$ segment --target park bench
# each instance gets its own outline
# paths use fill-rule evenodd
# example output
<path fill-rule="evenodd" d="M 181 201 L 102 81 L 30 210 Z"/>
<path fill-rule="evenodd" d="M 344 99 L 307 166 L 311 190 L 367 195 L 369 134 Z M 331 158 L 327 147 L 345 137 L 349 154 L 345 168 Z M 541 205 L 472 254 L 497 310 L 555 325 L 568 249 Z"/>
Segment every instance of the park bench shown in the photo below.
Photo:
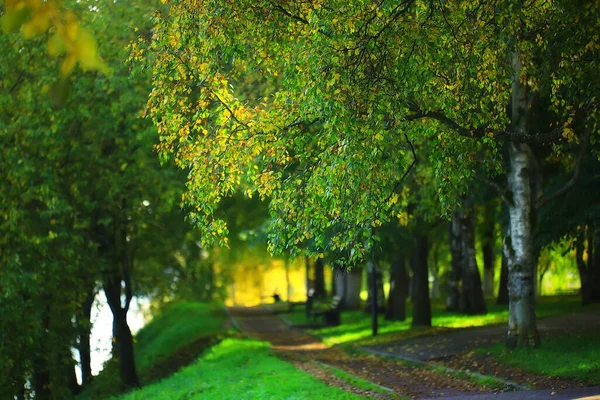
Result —
<path fill-rule="evenodd" d="M 311 303 L 311 309 L 307 309 L 307 314 L 314 319 L 322 316 L 326 325 L 331 326 L 338 326 L 341 322 L 340 314 L 341 312 L 342 300 L 340 296 L 334 296 L 329 303 L 327 309 L 312 309 L 312 299 L 307 300 L 307 306 Z"/>

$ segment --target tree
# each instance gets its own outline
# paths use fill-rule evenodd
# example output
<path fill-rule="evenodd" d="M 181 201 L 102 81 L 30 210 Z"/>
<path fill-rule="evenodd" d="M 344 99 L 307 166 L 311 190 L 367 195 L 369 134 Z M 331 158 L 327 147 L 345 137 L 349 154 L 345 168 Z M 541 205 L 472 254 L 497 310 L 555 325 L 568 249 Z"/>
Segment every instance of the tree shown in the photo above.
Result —
<path fill-rule="evenodd" d="M 443 179 L 437 184 L 443 209 L 452 210 L 472 180 L 478 147 L 485 147 L 492 155 L 483 161 L 483 170 L 497 174 L 502 168 L 499 149 L 503 142 L 508 150 L 508 196 L 504 193 L 511 221 L 503 248 L 508 262 L 510 299 L 509 346 L 534 346 L 538 344 L 531 279 L 536 261 L 532 246 L 536 210 L 572 187 L 579 171 L 577 162 L 573 180 L 555 193 L 542 197 L 535 164 L 540 146 L 580 140 L 582 154 L 587 148 L 587 138 L 596 134 L 598 78 L 594 60 L 598 50 L 592 38 L 597 28 L 596 9 L 590 4 L 580 7 L 569 2 L 460 2 L 440 4 L 422 1 L 374 4 L 369 2 L 288 2 L 284 5 L 262 0 L 215 6 L 211 3 L 183 2 L 171 5 L 169 18 L 158 18 L 151 48 L 138 47 L 133 55 L 140 58 L 146 50 L 154 72 L 154 90 L 149 101 L 149 110 L 162 138 L 160 149 L 164 157 L 171 154 L 180 166 L 191 170 L 186 201 L 195 208 L 190 217 L 204 230 L 206 240 L 223 239 L 227 232 L 224 221 L 213 213 L 222 197 L 230 195 L 241 183 L 271 202 L 271 250 L 299 253 L 307 239 L 316 242 L 314 256 L 324 251 L 344 252 L 343 260 L 363 260 L 370 231 L 398 214 L 399 189 L 411 159 L 408 143 L 428 140 L 441 145 L 429 155 Z M 276 83 L 276 91 L 267 98 L 237 100 L 234 86 L 250 71 Z M 534 113 L 543 108 L 549 118 L 532 125 Z"/>
<path fill-rule="evenodd" d="M 487 201 L 483 207 L 483 220 L 481 229 L 482 231 L 481 235 L 482 247 L 483 269 L 484 273 L 483 280 L 483 290 L 485 296 L 493 296 L 494 288 L 496 257 L 495 249 L 496 239 L 495 233 L 496 227 L 497 205 L 495 201 Z"/>
<path fill-rule="evenodd" d="M 449 224 L 448 230 L 451 254 L 451 269 L 449 273 L 446 307 L 447 311 L 459 311 L 468 314 L 485 314 L 487 311 L 475 254 L 475 245 L 474 208 L 472 204 L 466 204 L 463 208 L 454 212 L 452 220 Z"/>
<path fill-rule="evenodd" d="M 126 282 L 127 304 L 136 290 L 131 285 L 137 270 L 144 268 L 157 243 L 163 218 L 176 204 L 181 181 L 172 169 L 161 168 L 152 150 L 154 137 L 152 124 L 138 118 L 148 89 L 144 75 L 131 78 L 128 64 L 123 63 L 127 54 L 126 45 L 134 32 L 123 30 L 123 24 L 148 14 L 141 13 L 138 5 L 108 2 L 94 2 L 95 13 L 81 13 L 81 18 L 91 25 L 113 34 L 112 42 L 103 44 L 104 54 L 120 63 L 113 76 L 94 73 L 71 75 L 59 82 L 63 92 L 50 91 L 51 96 L 39 96 L 39 86 L 55 81 L 55 62 L 48 65 L 43 54 L 43 37 L 24 42 L 21 36 L 12 34 L 0 35 L 2 58 L 7 62 L 2 64 L 0 130 L 3 147 L 2 171 L 6 171 L 0 202 L 3 218 L 0 228 L 3 267 L 0 272 L 2 290 L 0 324 L 3 334 L 0 355 L 2 374 L 1 393 L 18 396 L 23 393 L 25 381 L 30 381 L 37 398 L 65 398 L 76 391 L 71 348 L 78 344 L 85 360 L 89 351 L 88 340 L 90 296 L 101 280 L 117 317 L 118 348 L 125 352 L 133 346 L 126 324 L 126 308 L 121 303 L 121 283 Z M 72 10 L 88 8 L 89 3 L 69 3 Z M 133 355 L 119 358 L 130 360 L 124 372 L 132 372 Z M 135 375 L 123 375 L 126 384 L 135 384 Z M 22 330 L 10 329 L 15 323 L 24 326 Z"/>

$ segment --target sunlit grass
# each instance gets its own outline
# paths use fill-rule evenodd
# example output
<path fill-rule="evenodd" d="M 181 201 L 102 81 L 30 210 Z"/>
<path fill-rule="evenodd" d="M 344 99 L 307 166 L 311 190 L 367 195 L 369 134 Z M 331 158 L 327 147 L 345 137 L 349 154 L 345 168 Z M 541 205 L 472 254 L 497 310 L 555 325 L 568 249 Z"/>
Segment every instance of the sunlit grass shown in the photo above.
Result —
<path fill-rule="evenodd" d="M 593 384 L 600 384 L 600 347 L 597 343 L 600 339 L 600 334 L 574 335 L 546 338 L 539 349 L 522 349 L 508 350 L 501 344 L 483 348 L 476 350 L 479 355 L 491 354 L 499 362 L 518 367 L 526 371 L 536 374 L 583 380 Z"/>
<path fill-rule="evenodd" d="M 306 373 L 297 369 L 291 364 L 273 356 L 267 343 L 258 341 L 237 339 L 228 339 L 214 347 L 196 362 L 173 375 L 157 383 L 119 397 L 120 400 L 173 399 L 320 399 L 357 399 L 361 397 L 345 392 L 338 388 L 329 386 Z"/>
<path fill-rule="evenodd" d="M 146 376 L 157 365 L 172 354 L 204 337 L 228 333 L 225 323 L 229 318 L 224 308 L 220 306 L 196 302 L 177 302 L 167 306 L 144 327 L 140 330 L 134 339 L 134 349 L 137 372 L 143 384 L 146 380 Z M 100 399 L 119 393 L 121 387 L 118 364 L 113 360 L 108 360 L 104 368 L 87 389 L 77 397 L 81 400 L 88 399 Z"/>
<path fill-rule="evenodd" d="M 180 302 L 168 306 L 146 326 L 140 330 L 135 339 L 136 343 L 136 360 L 138 368 L 143 371 L 164 357 L 204 336 L 219 334 L 226 331 L 224 324 L 228 317 L 222 306 L 218 306 L 195 302 Z"/>
<path fill-rule="evenodd" d="M 386 321 L 381 315 L 378 319 L 379 331 L 380 336 L 374 341 L 370 339 L 371 335 L 371 316 L 362 311 L 349 311 L 341 313 L 342 325 L 335 327 L 326 327 L 312 330 L 312 332 L 322 337 L 325 342 L 331 345 L 346 344 L 350 343 L 363 344 L 388 341 L 415 336 L 415 332 L 410 331 L 412 312 L 410 302 L 407 306 L 407 321 L 399 322 Z M 471 316 L 457 313 L 446 312 L 444 303 L 438 301 L 432 302 L 432 326 L 442 328 L 457 328 L 476 327 L 506 323 L 508 319 L 508 307 L 494 304 L 495 299 L 488 299 L 488 314 Z M 591 309 L 592 308 L 582 308 L 580 298 L 576 296 L 554 296 L 542 297 L 537 301 L 536 308 L 537 317 L 541 318 Z M 285 318 L 296 324 L 302 324 L 307 322 L 304 308 L 298 308 Z M 422 330 L 417 334 L 429 334 L 432 330 Z"/>

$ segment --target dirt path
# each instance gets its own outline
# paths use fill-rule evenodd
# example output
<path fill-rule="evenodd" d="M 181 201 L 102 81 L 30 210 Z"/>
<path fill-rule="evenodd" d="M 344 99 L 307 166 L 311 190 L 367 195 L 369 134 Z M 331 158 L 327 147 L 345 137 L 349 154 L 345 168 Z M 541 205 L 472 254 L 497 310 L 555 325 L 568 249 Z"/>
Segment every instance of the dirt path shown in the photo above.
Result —
<path fill-rule="evenodd" d="M 448 367 L 457 370 L 466 370 L 512 382 L 518 385 L 542 389 L 559 390 L 584 387 L 589 384 L 572 379 L 560 378 L 533 374 L 525 372 L 521 369 L 496 362 L 491 356 L 478 355 L 473 350 L 480 347 L 503 342 L 506 334 L 506 324 L 494 326 L 458 329 L 441 334 L 408 339 L 383 345 L 366 347 L 365 350 L 381 355 L 433 365 Z M 538 325 L 542 339 L 547 336 L 571 333 L 600 332 L 600 310 L 589 311 L 540 319 Z"/>
<path fill-rule="evenodd" d="M 275 351 L 283 358 L 293 363 L 299 368 L 308 372 L 329 384 L 337 386 L 354 393 L 379 398 L 397 398 L 401 396 L 416 398 L 428 398 L 451 397 L 479 393 L 483 389 L 466 380 L 459 379 L 447 374 L 372 355 L 357 354 L 351 356 L 339 349 L 329 347 L 316 338 L 289 326 L 266 308 L 256 308 L 230 308 L 231 313 L 236 319 L 241 329 L 250 337 L 271 342 Z M 391 390 L 388 394 L 371 392 L 357 388 L 323 368 L 323 364 L 340 369 L 354 376 L 364 379 Z"/>
<path fill-rule="evenodd" d="M 372 346 L 373 349 L 386 351 L 393 355 L 400 356 L 405 359 L 427 362 L 448 359 L 452 357 L 486 345 L 504 342 L 507 328 L 505 323 L 491 326 L 458 329 L 434 336 L 423 336 L 394 343 L 389 343 L 379 346 Z M 600 332 L 600 311 L 594 309 L 593 311 L 583 312 L 546 318 L 537 321 L 538 328 L 542 337 L 571 332 Z"/>

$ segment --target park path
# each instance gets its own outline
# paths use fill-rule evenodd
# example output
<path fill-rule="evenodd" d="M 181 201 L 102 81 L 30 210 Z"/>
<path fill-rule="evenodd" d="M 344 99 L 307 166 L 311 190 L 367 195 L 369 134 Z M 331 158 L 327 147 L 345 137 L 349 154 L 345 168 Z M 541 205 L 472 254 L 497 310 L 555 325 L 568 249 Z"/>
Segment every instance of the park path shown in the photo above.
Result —
<path fill-rule="evenodd" d="M 492 326 L 458 329 L 431 336 L 423 336 L 380 345 L 363 347 L 362 350 L 378 355 L 416 362 L 425 365 L 431 365 L 458 370 L 467 370 L 472 374 L 493 377 L 512 385 L 521 391 L 503 393 L 450 396 L 449 399 L 474 400 L 504 399 L 508 400 L 545 399 L 589 399 L 600 400 L 600 387 L 585 387 L 586 383 L 568 379 L 537 375 L 525 372 L 518 368 L 495 362 L 491 357 L 476 355 L 474 351 L 477 347 L 503 342 L 506 334 L 506 324 Z M 545 337 L 569 333 L 600 333 L 600 310 L 589 311 L 538 319 L 538 328 L 543 341 Z M 542 390 L 527 390 L 527 387 L 534 387 Z"/>
<path fill-rule="evenodd" d="M 327 346 L 318 339 L 300 330 L 289 326 L 270 310 L 264 307 L 244 308 L 232 307 L 230 312 L 242 331 L 252 338 L 270 342 L 275 352 L 281 357 L 291 362 L 299 368 L 310 373 L 326 383 L 357 394 L 378 398 L 397 398 L 404 395 L 413 398 L 445 398 L 459 396 L 468 396 L 481 392 L 482 388 L 466 380 L 459 379 L 449 374 L 367 354 L 349 355 L 341 349 Z M 374 383 L 390 390 L 387 394 L 371 392 L 357 388 L 328 371 L 327 366 L 340 369 L 352 375 Z"/>
<path fill-rule="evenodd" d="M 503 342 L 505 338 L 507 329 L 506 323 L 498 325 L 457 329 L 437 335 L 417 337 L 383 345 L 369 347 L 365 349 L 378 353 L 418 362 L 431 362 L 447 360 L 455 356 L 475 349 L 480 347 Z M 600 310 L 592 310 L 586 312 L 582 312 L 539 319 L 537 324 L 542 338 L 552 335 L 568 333 L 600 332 Z"/>

